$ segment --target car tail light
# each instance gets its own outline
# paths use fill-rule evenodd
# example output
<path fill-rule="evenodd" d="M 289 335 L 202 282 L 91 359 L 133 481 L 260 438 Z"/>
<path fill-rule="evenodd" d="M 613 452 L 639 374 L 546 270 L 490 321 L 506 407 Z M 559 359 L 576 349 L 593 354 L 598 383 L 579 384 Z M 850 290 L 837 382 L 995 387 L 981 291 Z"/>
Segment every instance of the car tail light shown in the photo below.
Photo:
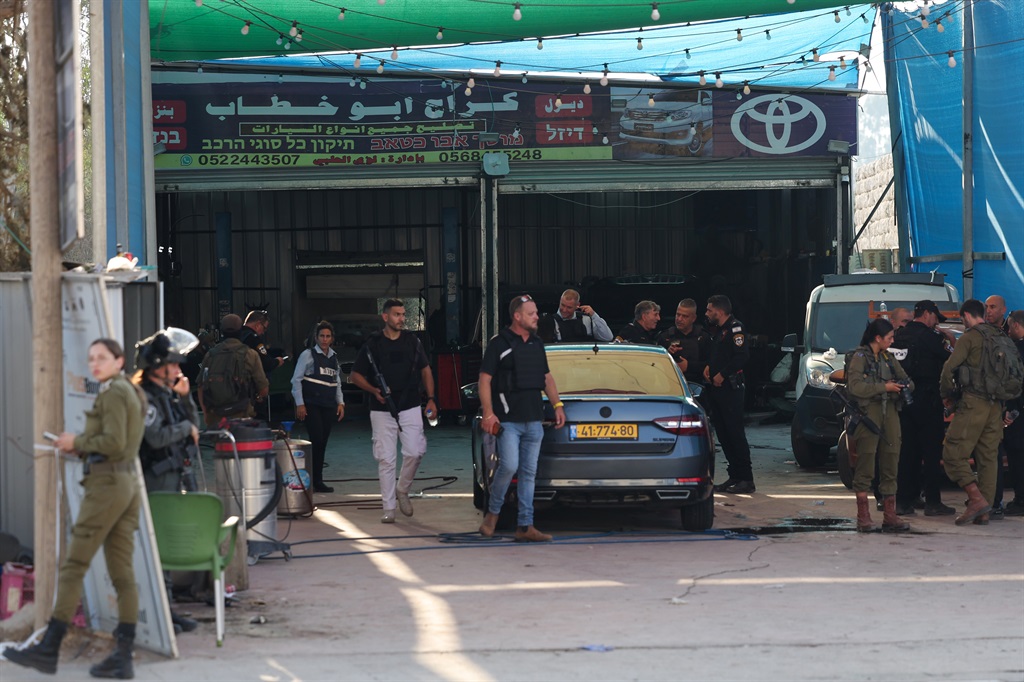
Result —
<path fill-rule="evenodd" d="M 671 433 L 678 435 L 702 435 L 706 433 L 706 427 L 703 419 L 699 417 L 665 417 L 654 419 L 653 423 L 659 427 Z"/>
<path fill-rule="evenodd" d="M 694 477 L 692 478 L 677 478 L 675 482 L 682 484 L 700 484 L 704 479 L 700 477 Z"/>

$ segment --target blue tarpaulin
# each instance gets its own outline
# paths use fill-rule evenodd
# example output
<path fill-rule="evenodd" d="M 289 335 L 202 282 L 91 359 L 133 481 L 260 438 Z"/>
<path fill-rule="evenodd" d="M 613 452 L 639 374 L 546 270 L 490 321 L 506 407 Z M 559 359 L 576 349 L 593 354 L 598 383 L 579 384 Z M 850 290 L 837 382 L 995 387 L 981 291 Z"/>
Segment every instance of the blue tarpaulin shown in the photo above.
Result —
<path fill-rule="evenodd" d="M 960 255 L 947 261 L 917 264 L 915 271 L 941 271 L 963 292 L 964 277 L 973 277 L 973 297 L 983 299 L 992 294 L 1004 295 L 1010 309 L 1024 308 L 1024 138 L 1020 131 L 1024 116 L 1024 40 L 1024 5 L 1016 2 L 976 2 L 973 6 L 974 27 L 973 76 L 973 211 L 973 245 L 963 242 L 963 67 L 969 62 L 963 55 L 964 38 L 963 3 L 949 3 L 953 20 L 944 22 L 945 32 L 923 29 L 917 12 L 907 13 L 896 10 L 883 14 L 889 96 L 898 115 L 892 122 L 904 172 L 897 178 L 901 200 L 899 220 L 914 257 L 961 253 L 965 248 L 977 253 L 1005 253 L 1005 260 L 976 260 L 972 273 L 963 273 Z M 957 65 L 949 67 L 950 52 Z"/>

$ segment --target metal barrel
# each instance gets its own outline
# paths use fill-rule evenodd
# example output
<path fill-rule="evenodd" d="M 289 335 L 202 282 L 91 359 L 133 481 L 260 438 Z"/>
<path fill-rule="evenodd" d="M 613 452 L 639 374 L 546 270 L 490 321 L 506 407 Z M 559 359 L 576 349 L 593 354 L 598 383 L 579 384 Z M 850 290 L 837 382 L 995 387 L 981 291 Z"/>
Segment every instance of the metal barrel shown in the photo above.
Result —
<path fill-rule="evenodd" d="M 274 445 L 277 460 L 282 477 L 283 487 L 282 495 L 277 507 L 278 514 L 291 516 L 306 515 L 312 513 L 312 492 L 310 476 L 306 467 L 306 455 L 311 445 L 310 441 L 299 439 L 288 439 L 286 440 L 277 440 Z"/>
<path fill-rule="evenodd" d="M 229 429 L 234 437 L 237 455 L 231 441 L 218 439 L 214 449 L 215 490 L 224 503 L 226 516 L 237 515 L 249 525 L 259 516 L 264 516 L 246 532 L 249 542 L 277 542 L 277 520 L 276 509 L 265 510 L 271 502 L 279 484 L 272 431 L 262 423 L 254 420 L 236 420 L 229 423 Z"/>

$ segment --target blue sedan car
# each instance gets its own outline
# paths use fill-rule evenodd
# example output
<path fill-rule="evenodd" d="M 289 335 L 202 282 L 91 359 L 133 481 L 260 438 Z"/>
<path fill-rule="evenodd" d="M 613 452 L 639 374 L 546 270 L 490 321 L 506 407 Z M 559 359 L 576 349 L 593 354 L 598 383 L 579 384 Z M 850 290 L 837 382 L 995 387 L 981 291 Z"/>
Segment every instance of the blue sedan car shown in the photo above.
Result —
<path fill-rule="evenodd" d="M 566 424 L 562 429 L 546 428 L 538 466 L 535 494 L 535 506 L 615 506 L 680 510 L 683 529 L 698 532 L 712 528 L 714 512 L 713 485 L 713 441 L 706 415 L 669 354 L 661 347 L 625 344 L 547 346 L 548 363 L 564 405 Z M 486 509 L 490 481 L 497 462 L 493 439 L 481 432 L 479 414 L 473 425 L 474 504 L 479 509 Z M 499 525 L 512 526 L 516 510 L 514 481 L 507 496 Z M 546 402 L 544 409 L 553 423 L 553 412 Z"/>

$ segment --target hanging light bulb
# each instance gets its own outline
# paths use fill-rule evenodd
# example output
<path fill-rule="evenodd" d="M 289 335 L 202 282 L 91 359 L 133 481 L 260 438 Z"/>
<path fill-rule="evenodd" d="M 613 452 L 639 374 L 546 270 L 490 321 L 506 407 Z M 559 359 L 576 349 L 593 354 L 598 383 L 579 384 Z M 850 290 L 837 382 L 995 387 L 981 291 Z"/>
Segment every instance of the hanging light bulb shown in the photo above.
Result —
<path fill-rule="evenodd" d="M 501 65 L 501 61 L 496 61 L 496 65 L 493 73 L 494 77 L 500 77 L 501 75 L 501 71 L 500 69 Z"/>
<path fill-rule="evenodd" d="M 278 46 L 282 45 L 284 41 L 283 36 L 283 34 L 279 34 L 279 36 L 275 41 Z"/>
<path fill-rule="evenodd" d="M 195 6 L 197 7 L 201 7 L 203 3 L 203 0 L 195 0 Z"/>
<path fill-rule="evenodd" d="M 841 19 L 838 10 L 837 10 L 835 11 L 834 12 L 834 19 L 835 23 L 840 23 Z"/>
<path fill-rule="evenodd" d="M 298 23 L 297 21 L 293 21 L 292 25 L 288 32 L 291 37 L 295 37 L 297 35 L 298 31 Z"/>
<path fill-rule="evenodd" d="M 812 49 L 812 57 L 813 61 L 817 62 L 820 61 L 820 57 L 818 52 L 817 49 Z"/>
<path fill-rule="evenodd" d="M 464 92 L 464 93 L 467 97 L 472 95 L 472 88 L 468 87 L 467 87 Z"/>
<path fill-rule="evenodd" d="M 654 21 L 659 21 L 661 17 L 657 2 L 653 2 L 652 5 L 651 19 Z"/>
<path fill-rule="evenodd" d="M 377 4 L 381 6 L 385 5 L 386 1 L 387 0 L 377 0 Z"/>
<path fill-rule="evenodd" d="M 684 53 L 685 59 L 689 60 L 691 56 L 690 53 L 690 51 L 687 47 L 684 51 Z"/>
<path fill-rule="evenodd" d="M 475 87 L 476 86 L 475 79 L 476 78 L 470 77 L 467 82 L 467 87 L 471 89 Z"/>
<path fill-rule="evenodd" d="M 599 82 L 603 87 L 607 86 L 609 81 L 608 78 L 608 65 L 609 64 L 605 63 L 601 78 Z"/>
<path fill-rule="evenodd" d="M 244 35 L 248 35 L 250 31 L 251 23 L 253 22 L 249 21 L 246 21 L 241 29 L 241 34 Z"/>
<path fill-rule="evenodd" d="M 560 94 L 557 94 L 554 103 L 556 110 L 561 108 L 563 103 L 561 99 Z"/>
<path fill-rule="evenodd" d="M 346 11 L 344 7 L 340 8 L 339 9 L 338 20 L 342 22 L 345 18 L 345 11 Z"/>
<path fill-rule="evenodd" d="M 721 76 L 721 73 L 715 73 L 716 77 L 715 84 L 716 88 L 721 88 L 724 86 L 724 82 Z"/>
<path fill-rule="evenodd" d="M 536 46 L 538 50 L 543 50 L 543 38 L 539 37 L 537 41 L 537 45 Z"/>
<path fill-rule="evenodd" d="M 203 74 L 203 68 L 200 64 L 197 69 L 197 74 Z"/>
<path fill-rule="evenodd" d="M 277 82 L 279 83 L 283 83 L 284 82 L 284 78 L 283 74 L 279 73 L 277 78 Z"/>
<path fill-rule="evenodd" d="M 845 9 L 846 14 L 847 16 L 851 16 L 852 14 L 850 6 L 846 6 Z"/>
<path fill-rule="evenodd" d="M 738 28 L 736 31 L 736 40 L 739 42 L 743 40 L 742 30 Z"/>
<path fill-rule="evenodd" d="M 602 144 L 606 145 L 609 143 L 609 139 L 606 134 L 605 136 L 602 137 Z"/>
<path fill-rule="evenodd" d="M 638 37 L 637 40 L 637 44 L 636 49 L 639 50 L 643 50 L 643 48 L 642 37 Z"/>
<path fill-rule="evenodd" d="M 597 135 L 599 132 L 599 130 L 597 126 L 595 124 L 592 128 L 592 134 Z"/>
<path fill-rule="evenodd" d="M 589 83 L 590 82 L 586 82 L 583 88 L 583 93 L 586 94 L 590 94 L 591 92 L 591 87 Z"/>
<path fill-rule="evenodd" d="M 935 21 L 936 26 L 936 29 L 938 33 L 943 33 L 945 30 L 945 28 L 941 22 L 941 18 L 940 18 Z"/>
<path fill-rule="evenodd" d="M 707 80 L 704 72 L 700 70 L 699 75 L 699 83 L 702 87 L 707 85 Z"/>
<path fill-rule="evenodd" d="M 691 124 L 689 131 L 691 136 L 692 136 L 696 135 L 697 131 L 695 124 Z"/>
<path fill-rule="evenodd" d="M 773 38 L 772 37 L 769 30 L 765 29 L 766 40 L 770 40 Z"/>
<path fill-rule="evenodd" d="M 653 93 L 649 93 L 648 103 L 648 107 L 653 109 L 656 105 L 656 104 Z"/>
<path fill-rule="evenodd" d="M 362 55 L 358 53 L 357 54 L 353 64 L 354 68 L 358 69 L 361 67 L 361 63 Z"/>
<path fill-rule="evenodd" d="M 930 9 L 928 5 L 928 1 L 926 0 L 921 5 L 920 12 L 923 16 L 928 16 L 930 13 Z"/>
<path fill-rule="evenodd" d="M 390 57 L 392 61 L 397 61 L 399 56 L 398 53 L 397 46 L 393 46 L 393 48 L 391 52 Z"/>
<path fill-rule="evenodd" d="M 516 125 L 512 133 L 512 136 L 513 140 L 518 140 L 520 136 L 521 129 L 518 123 Z"/>
<path fill-rule="evenodd" d="M 744 81 L 744 85 L 742 90 L 744 95 L 749 95 L 751 92 L 750 86 L 748 81 Z"/>
<path fill-rule="evenodd" d="M 922 14 L 920 18 L 921 23 L 921 27 L 922 29 L 926 29 L 930 26 L 928 19 Z"/>
<path fill-rule="evenodd" d="M 834 66 L 830 66 L 829 69 L 828 81 L 835 81 L 836 79 L 835 67 Z"/>
<path fill-rule="evenodd" d="M 527 74 L 528 73 L 524 72 L 521 80 L 525 85 L 528 81 Z"/>
<path fill-rule="evenodd" d="M 795 4 L 795 1 L 797 0 L 787 0 L 788 4 Z"/>
<path fill-rule="evenodd" d="M 840 57 L 840 61 L 839 65 L 840 69 L 844 70 L 847 68 L 847 64 L 845 59 L 844 55 Z"/>
<path fill-rule="evenodd" d="M 287 40 L 284 45 L 284 49 L 286 50 L 290 50 L 292 45 L 292 41 L 291 40 Z"/>
<path fill-rule="evenodd" d="M 867 12 L 864 13 L 859 16 L 864 24 L 868 24 L 869 22 L 867 16 Z"/>
<path fill-rule="evenodd" d="M 378 65 L 376 69 L 376 70 L 378 74 L 382 74 L 384 71 L 384 62 L 385 61 L 381 60 Z"/>
<path fill-rule="evenodd" d="M 439 40 L 443 40 L 443 27 L 439 27 L 436 35 L 436 39 Z"/>
<path fill-rule="evenodd" d="M 948 59 L 947 63 L 950 68 L 955 68 L 957 64 L 956 60 L 954 56 L 954 53 L 951 49 L 948 53 Z"/>
<path fill-rule="evenodd" d="M 361 90 L 365 90 L 367 86 L 367 82 L 366 79 L 360 79 L 359 83 L 359 87 Z"/>
<path fill-rule="evenodd" d="M 522 18 L 521 3 L 515 3 L 514 11 L 512 16 L 514 21 L 520 21 Z"/>
<path fill-rule="evenodd" d="M 301 43 L 303 39 L 303 31 L 304 30 L 300 29 L 297 34 L 295 38 L 295 41 Z"/>

